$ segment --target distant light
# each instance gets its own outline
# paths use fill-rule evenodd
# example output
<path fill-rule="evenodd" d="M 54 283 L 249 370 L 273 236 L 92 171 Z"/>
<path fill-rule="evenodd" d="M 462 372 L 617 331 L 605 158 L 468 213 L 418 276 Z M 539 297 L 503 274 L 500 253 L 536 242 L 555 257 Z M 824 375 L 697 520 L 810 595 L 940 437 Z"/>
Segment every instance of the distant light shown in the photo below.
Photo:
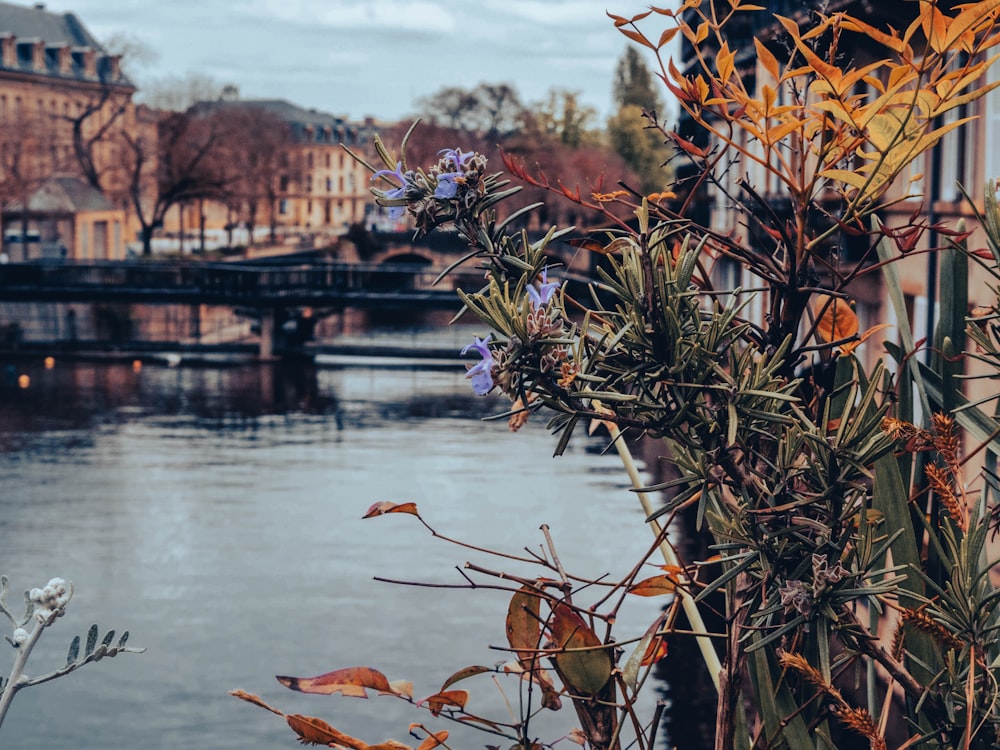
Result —
<path fill-rule="evenodd" d="M 132 367 L 133 371 L 137 373 L 141 371 L 143 366 L 141 360 L 135 359 L 132 363 Z"/>
<path fill-rule="evenodd" d="M 310 319 L 313 314 L 313 309 L 310 307 L 305 307 L 302 311 L 302 319 Z"/>
<path fill-rule="evenodd" d="M 55 364 L 55 359 L 51 356 L 47 356 L 44 360 L 44 365 L 46 369 L 52 369 Z"/>
<path fill-rule="evenodd" d="M 30 377 L 26 374 L 21 374 L 17 380 L 19 388 L 23 389 L 27 389 L 30 385 Z"/>

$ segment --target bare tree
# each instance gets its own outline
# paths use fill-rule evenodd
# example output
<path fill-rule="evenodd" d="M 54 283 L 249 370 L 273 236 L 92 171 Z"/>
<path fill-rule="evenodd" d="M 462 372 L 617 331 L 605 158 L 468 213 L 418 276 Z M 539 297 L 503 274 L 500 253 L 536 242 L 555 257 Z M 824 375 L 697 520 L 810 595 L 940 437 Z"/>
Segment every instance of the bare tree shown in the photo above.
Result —
<path fill-rule="evenodd" d="M 201 200 L 227 200 L 234 178 L 234 171 L 227 167 L 226 144 L 233 134 L 233 124 L 217 113 L 177 112 L 144 110 L 144 116 L 151 119 L 152 131 L 148 127 L 137 135 L 125 134 L 129 150 L 129 196 L 141 227 L 140 234 L 144 254 L 150 254 L 153 235 L 162 225 L 167 212 L 171 207 Z"/>

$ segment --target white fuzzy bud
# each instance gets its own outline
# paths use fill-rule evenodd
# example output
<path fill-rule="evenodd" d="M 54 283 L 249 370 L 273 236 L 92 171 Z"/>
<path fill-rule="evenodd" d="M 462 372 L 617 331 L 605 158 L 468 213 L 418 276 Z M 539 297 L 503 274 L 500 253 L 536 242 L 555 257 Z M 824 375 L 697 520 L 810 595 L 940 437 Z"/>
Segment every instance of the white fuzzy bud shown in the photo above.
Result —
<path fill-rule="evenodd" d="M 15 645 L 19 647 L 28 640 L 29 633 L 25 629 L 21 628 L 16 628 L 13 632 L 12 636 L 12 640 Z"/>

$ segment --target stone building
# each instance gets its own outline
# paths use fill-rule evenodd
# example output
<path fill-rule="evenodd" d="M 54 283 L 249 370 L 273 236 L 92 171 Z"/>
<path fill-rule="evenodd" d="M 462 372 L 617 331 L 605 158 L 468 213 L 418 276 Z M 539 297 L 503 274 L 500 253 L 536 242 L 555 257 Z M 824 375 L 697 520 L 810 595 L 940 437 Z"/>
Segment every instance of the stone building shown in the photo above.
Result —
<path fill-rule="evenodd" d="M 121 259 L 128 234 L 124 134 L 135 131 L 134 86 L 120 68 L 120 56 L 108 53 L 73 13 L 50 13 L 42 3 L 29 6 L 0 2 L 0 204 L 5 208 L 2 215 L 4 251 L 11 261 L 56 255 L 88 259 Z M 58 217 L 37 207 L 57 208 Z M 64 211 L 77 211 L 68 220 Z M 66 236 L 67 227 L 73 227 L 73 236 Z"/>
<path fill-rule="evenodd" d="M 368 172 L 343 150 L 341 143 L 358 152 L 367 152 L 375 132 L 375 121 L 352 122 L 340 116 L 301 107 L 284 100 L 223 99 L 197 104 L 191 111 L 197 116 L 223 116 L 231 118 L 238 135 L 230 145 L 240 174 L 233 177 L 223 198 L 189 202 L 179 213 L 168 217 L 168 229 L 182 229 L 189 237 L 206 233 L 217 238 L 226 233 L 226 244 L 276 243 L 288 238 L 317 243 L 344 233 L 349 225 L 364 222 L 372 204 Z"/>

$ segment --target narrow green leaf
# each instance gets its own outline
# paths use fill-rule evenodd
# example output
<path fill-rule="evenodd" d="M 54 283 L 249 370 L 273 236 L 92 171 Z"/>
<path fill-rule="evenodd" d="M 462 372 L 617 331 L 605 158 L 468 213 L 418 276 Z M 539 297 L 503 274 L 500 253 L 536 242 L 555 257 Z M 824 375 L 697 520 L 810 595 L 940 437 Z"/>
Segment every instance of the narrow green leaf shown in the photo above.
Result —
<path fill-rule="evenodd" d="M 97 624 L 93 624 L 88 631 L 85 651 L 85 655 L 89 656 L 95 649 L 98 639 L 99 632 Z"/>
<path fill-rule="evenodd" d="M 76 661 L 79 655 L 80 641 L 80 636 L 75 636 L 70 645 L 67 656 L 66 664 L 70 664 Z"/>

